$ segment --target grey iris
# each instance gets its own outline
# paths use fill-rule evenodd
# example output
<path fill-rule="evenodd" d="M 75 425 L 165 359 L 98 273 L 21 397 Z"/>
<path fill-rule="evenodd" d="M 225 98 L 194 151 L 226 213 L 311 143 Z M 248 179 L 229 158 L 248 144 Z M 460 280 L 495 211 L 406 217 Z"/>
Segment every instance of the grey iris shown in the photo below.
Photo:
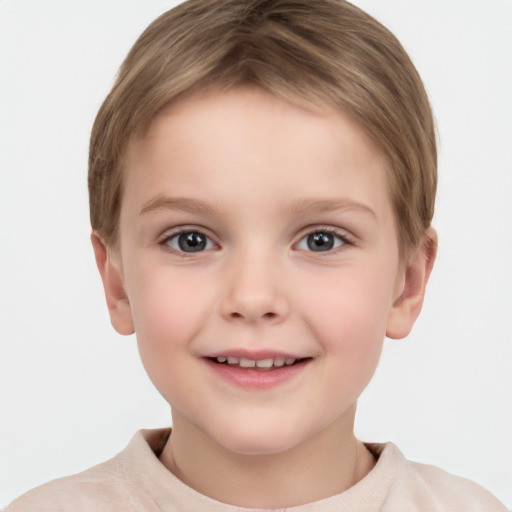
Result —
<path fill-rule="evenodd" d="M 178 240 L 178 244 L 181 250 L 185 252 L 198 252 L 203 250 L 206 248 L 207 240 L 205 236 L 198 232 L 187 232 L 179 235 Z"/>
<path fill-rule="evenodd" d="M 313 251 L 326 251 L 331 250 L 334 246 L 334 237 L 332 234 L 319 232 L 311 234 L 307 237 L 307 244 L 309 249 Z"/>

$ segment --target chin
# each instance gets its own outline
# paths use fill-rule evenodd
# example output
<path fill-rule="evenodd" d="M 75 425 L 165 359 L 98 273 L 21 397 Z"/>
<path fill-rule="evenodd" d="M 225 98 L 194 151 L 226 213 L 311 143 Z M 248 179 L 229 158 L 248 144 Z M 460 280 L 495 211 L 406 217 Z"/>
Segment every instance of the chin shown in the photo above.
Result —
<path fill-rule="evenodd" d="M 298 437 L 296 429 L 291 429 L 283 428 L 283 425 L 274 425 L 264 428 L 261 424 L 255 423 L 254 424 L 239 426 L 228 431 L 223 431 L 221 436 L 213 435 L 215 441 L 229 451 L 242 455 L 271 455 L 285 452 L 293 448 L 302 441 Z"/>

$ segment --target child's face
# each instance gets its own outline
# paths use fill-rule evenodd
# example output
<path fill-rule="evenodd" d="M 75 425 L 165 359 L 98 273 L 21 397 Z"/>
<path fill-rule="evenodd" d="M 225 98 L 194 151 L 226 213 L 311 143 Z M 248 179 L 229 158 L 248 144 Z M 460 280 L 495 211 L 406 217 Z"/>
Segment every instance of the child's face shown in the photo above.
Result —
<path fill-rule="evenodd" d="M 354 121 L 332 110 L 314 114 L 259 90 L 241 89 L 227 92 L 198 95 L 177 102 L 156 118 L 147 137 L 131 143 L 127 156 L 124 192 L 120 223 L 120 255 L 119 278 L 124 284 L 124 292 L 115 287 L 116 266 L 108 262 L 111 284 L 106 280 L 113 324 L 122 332 L 136 331 L 142 359 L 151 380 L 173 408 L 174 423 L 198 431 L 225 448 L 241 453 L 280 452 L 337 427 L 351 431 L 356 400 L 368 383 L 378 363 L 384 336 L 404 319 L 399 308 L 406 274 L 400 263 L 397 236 L 383 156 Z M 265 368 L 247 368 L 216 361 L 244 358 L 243 366 L 255 360 Z M 280 366 L 288 358 L 296 364 Z"/>

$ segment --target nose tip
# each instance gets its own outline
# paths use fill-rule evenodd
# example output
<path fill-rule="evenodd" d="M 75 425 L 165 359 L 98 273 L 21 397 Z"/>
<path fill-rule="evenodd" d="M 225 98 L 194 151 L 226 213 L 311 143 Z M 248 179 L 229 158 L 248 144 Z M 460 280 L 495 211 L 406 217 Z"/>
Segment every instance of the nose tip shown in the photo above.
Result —
<path fill-rule="evenodd" d="M 243 265 L 238 270 L 231 268 L 229 279 L 225 284 L 225 291 L 221 305 L 223 316 L 231 321 L 260 322 L 278 322 L 288 314 L 289 306 L 284 287 L 284 282 L 272 273 L 273 266 L 263 265 L 256 265 Z"/>

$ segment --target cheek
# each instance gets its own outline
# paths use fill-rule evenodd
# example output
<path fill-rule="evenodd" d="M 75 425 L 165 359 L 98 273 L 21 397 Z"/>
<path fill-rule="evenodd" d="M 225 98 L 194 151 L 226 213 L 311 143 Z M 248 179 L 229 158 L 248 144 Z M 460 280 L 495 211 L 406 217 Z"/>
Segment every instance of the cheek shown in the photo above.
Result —
<path fill-rule="evenodd" d="M 181 363 L 178 356 L 192 349 L 192 342 L 204 323 L 207 310 L 206 299 L 207 295 L 206 290 L 193 280 L 186 279 L 186 273 L 173 271 L 169 269 L 161 272 L 149 272 L 145 275 L 131 274 L 133 278 L 128 287 L 128 292 L 141 358 L 151 378 L 156 379 L 159 373 L 166 374 L 170 367 L 178 367 Z"/>
<path fill-rule="evenodd" d="M 140 339 L 155 345 L 161 345 L 165 346 L 174 345 L 184 338 L 192 320 L 193 312 L 189 306 L 189 301 L 185 300 L 183 295 L 178 288 L 166 287 L 164 283 L 146 283 L 135 293 L 135 300 L 131 304 L 136 333 Z"/>
<path fill-rule="evenodd" d="M 316 276 L 315 282 L 308 289 L 313 291 L 301 299 L 310 306 L 301 308 L 309 313 L 306 316 L 308 323 L 326 352 L 339 353 L 352 359 L 365 358 L 372 353 L 380 350 L 385 334 L 387 317 L 390 307 L 390 297 L 392 293 L 392 284 L 390 279 L 377 272 L 371 272 L 368 267 L 359 268 L 342 269 L 334 275 Z"/>
<path fill-rule="evenodd" d="M 301 298 L 309 305 L 305 318 L 311 333 L 321 347 L 322 354 L 321 373 L 324 378 L 324 396 L 329 402 L 333 415 L 339 414 L 356 401 L 371 379 L 378 365 L 385 335 L 387 314 L 389 310 L 389 297 L 391 286 L 387 283 L 379 283 L 378 276 L 373 276 L 365 272 L 358 272 L 352 268 L 346 275 L 340 275 L 338 279 L 329 279 L 324 285 L 316 279 L 317 292 Z"/>

